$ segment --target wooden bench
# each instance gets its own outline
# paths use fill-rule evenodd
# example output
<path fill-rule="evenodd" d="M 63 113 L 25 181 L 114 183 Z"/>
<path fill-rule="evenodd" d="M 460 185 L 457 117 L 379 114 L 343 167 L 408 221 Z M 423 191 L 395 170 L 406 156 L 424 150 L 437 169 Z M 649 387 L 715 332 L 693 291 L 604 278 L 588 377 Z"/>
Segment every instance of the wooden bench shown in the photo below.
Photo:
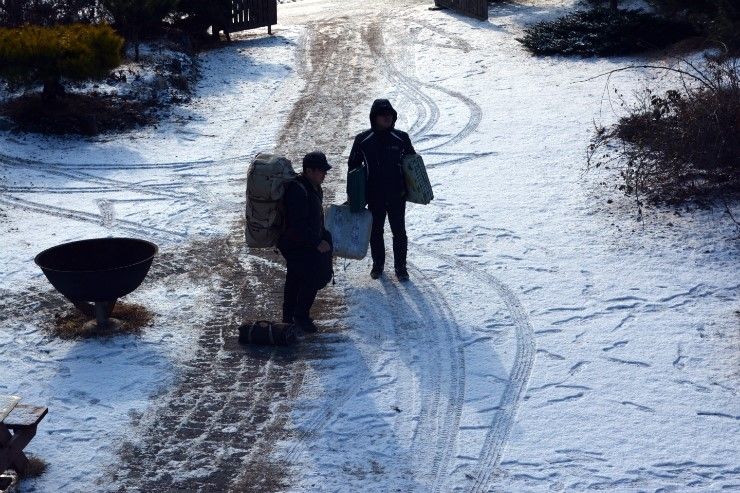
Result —
<path fill-rule="evenodd" d="M 48 408 L 29 405 L 20 403 L 21 398 L 14 396 L 0 395 L 0 473 L 8 469 L 13 469 L 21 476 L 25 473 L 28 465 L 28 459 L 23 450 L 30 442 L 36 433 L 38 423 L 48 414 Z"/>

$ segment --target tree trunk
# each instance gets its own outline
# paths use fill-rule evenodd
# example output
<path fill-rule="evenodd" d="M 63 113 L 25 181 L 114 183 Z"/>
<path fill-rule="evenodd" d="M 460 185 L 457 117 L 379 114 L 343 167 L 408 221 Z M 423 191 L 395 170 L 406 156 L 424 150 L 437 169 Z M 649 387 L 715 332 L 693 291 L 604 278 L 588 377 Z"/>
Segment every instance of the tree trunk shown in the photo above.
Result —
<path fill-rule="evenodd" d="M 22 25 L 23 21 L 23 12 L 22 5 L 20 0 L 8 0 L 5 4 L 4 8 L 6 12 L 6 17 L 8 25 L 7 27 L 17 27 Z"/>
<path fill-rule="evenodd" d="M 65 91 L 59 76 L 47 78 L 44 82 L 44 85 L 42 95 L 42 100 L 49 102 L 56 102 L 59 97 L 65 93 Z"/>
<path fill-rule="evenodd" d="M 618 0 L 610 0 L 610 9 L 614 12 L 616 12 L 618 8 Z"/>
<path fill-rule="evenodd" d="M 134 61 L 139 63 L 140 49 L 140 45 L 139 32 L 138 27 L 133 27 L 131 34 L 131 41 L 133 45 L 134 49 Z"/>

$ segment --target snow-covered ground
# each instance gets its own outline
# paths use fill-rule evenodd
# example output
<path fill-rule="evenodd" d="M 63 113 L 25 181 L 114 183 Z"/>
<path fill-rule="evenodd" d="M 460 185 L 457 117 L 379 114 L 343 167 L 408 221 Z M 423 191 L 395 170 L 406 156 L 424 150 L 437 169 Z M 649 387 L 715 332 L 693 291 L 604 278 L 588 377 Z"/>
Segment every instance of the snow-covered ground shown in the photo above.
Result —
<path fill-rule="evenodd" d="M 50 336 L 43 317 L 31 314 L 49 287 L 30 259 L 51 244 L 96 235 L 138 235 L 156 240 L 165 251 L 230 234 L 241 213 L 245 163 L 254 151 L 274 148 L 280 134 L 306 146 L 336 127 L 315 110 L 327 93 L 347 117 L 331 160 L 341 163 L 350 131 L 362 131 L 371 99 L 387 95 L 399 109 L 399 122 L 427 162 L 436 197 L 430 205 L 408 207 L 411 283 L 399 284 L 389 275 L 380 282 L 369 280 L 369 262 L 337 262 L 337 284 L 330 293 L 345 300 L 344 330 L 310 338 L 301 344 L 322 349 L 323 357 L 307 360 L 282 433 L 270 437 L 269 462 L 288 465 L 280 489 L 291 491 L 715 491 L 740 489 L 739 304 L 738 232 L 724 211 L 649 211 L 639 223 L 631 201 L 598 184 L 609 176 L 582 171 L 593 122 L 616 121 L 604 79 L 581 81 L 636 60 L 632 58 L 601 60 L 530 57 L 515 39 L 525 24 L 565 13 L 571 0 L 495 4 L 486 23 L 428 9 L 427 2 L 349 2 L 304 0 L 280 6 L 281 25 L 272 39 L 253 33 L 231 46 L 201 55 L 203 78 L 193 102 L 156 129 L 91 140 L 22 138 L 3 133 L 0 162 L 3 270 L 0 279 L 4 314 L 0 342 L 4 363 L 0 389 L 51 407 L 30 450 L 49 461 L 49 472 L 27 485 L 38 490 L 89 491 L 117 459 L 119 441 L 137 442 L 141 414 L 157 415 L 157 404 L 198 349 L 197 326 L 213 314 L 212 288 L 183 274 L 164 284 L 151 280 L 131 296 L 158 315 L 143 335 L 100 341 L 60 341 Z M 664 85 L 663 74 L 622 72 L 609 83 L 627 96 L 648 80 Z M 239 455 L 236 469 L 250 470 L 253 454 Z M 200 464 L 186 464 L 181 476 L 198 477 Z M 341 165 L 331 187 L 341 192 Z M 307 108 L 296 123 L 293 105 Z M 241 257 L 248 266 L 263 261 L 253 256 Z M 249 489 L 238 476 L 230 488 Z M 331 73 L 348 68 L 340 82 Z"/>
<path fill-rule="evenodd" d="M 59 295 L 49 295 L 50 286 L 32 260 L 36 253 L 58 243 L 99 236 L 132 236 L 154 240 L 165 253 L 194 242 L 225 235 L 242 212 L 244 171 L 255 150 L 269 149 L 270 142 L 255 141 L 257 135 L 273 141 L 283 119 L 278 114 L 268 122 L 262 118 L 277 96 L 284 97 L 287 108 L 299 82 L 293 80 L 292 54 L 302 28 L 283 27 L 277 36 L 249 35 L 223 49 L 204 53 L 199 63 L 203 75 L 191 104 L 176 109 L 171 119 L 157 126 L 118 136 L 73 139 L 3 133 L 0 143 L 0 205 L 3 267 L 0 279 L 0 307 L 3 311 L 0 347 L 3 362 L 0 392 L 20 395 L 27 402 L 47 405 L 51 409 L 30 449 L 50 465 L 47 474 L 23 487 L 38 491 L 94 491 L 107 466 L 116 462 L 122 440 L 136 442 L 135 420 L 151 406 L 156 395 L 171 385 L 181 364 L 195 356 L 199 328 L 214 312 L 210 285 L 190 279 L 187 266 L 165 286 L 148 282 L 124 300 L 143 304 L 155 313 L 155 322 L 139 337 L 120 336 L 107 340 L 60 341 L 49 333 L 53 312 L 44 309 L 44 301 L 51 296 L 59 306 Z"/>

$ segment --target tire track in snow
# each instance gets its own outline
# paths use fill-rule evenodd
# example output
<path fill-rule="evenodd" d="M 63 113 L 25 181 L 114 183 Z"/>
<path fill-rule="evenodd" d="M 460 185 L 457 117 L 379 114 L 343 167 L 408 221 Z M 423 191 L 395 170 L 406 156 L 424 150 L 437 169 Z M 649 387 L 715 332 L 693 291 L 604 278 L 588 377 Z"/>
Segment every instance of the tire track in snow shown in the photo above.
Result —
<path fill-rule="evenodd" d="M 453 34 L 436 25 L 431 22 L 415 17 L 407 17 L 409 21 L 420 26 L 422 28 L 432 32 L 436 35 L 446 38 L 452 46 L 439 45 L 442 47 L 458 50 L 467 53 L 474 49 L 469 42 L 465 39 L 463 34 Z"/>
<path fill-rule="evenodd" d="M 419 81 L 405 75 L 398 69 L 387 53 L 387 49 L 383 37 L 383 32 L 380 25 L 376 23 L 366 30 L 364 34 L 365 40 L 375 58 L 379 61 L 378 66 L 384 71 L 389 80 L 401 90 L 417 108 L 418 118 L 409 130 L 409 134 L 413 140 L 428 133 L 438 123 L 440 114 L 439 107 L 433 99 L 417 87 Z"/>
<path fill-rule="evenodd" d="M 483 114 L 481 107 L 470 98 L 459 92 L 445 88 L 440 85 L 422 81 L 404 74 L 399 70 L 388 55 L 382 32 L 378 26 L 374 26 L 366 31 L 365 38 L 373 54 L 377 59 L 383 61 L 379 65 L 384 69 L 390 82 L 396 85 L 401 92 L 417 107 L 418 118 L 409 131 L 412 140 L 421 140 L 435 127 L 439 120 L 440 114 L 439 106 L 432 97 L 419 87 L 425 87 L 442 93 L 457 100 L 467 107 L 469 112 L 469 117 L 462 129 L 444 141 L 425 148 L 420 149 L 420 152 L 426 152 L 461 142 L 475 132 L 481 123 Z"/>
<path fill-rule="evenodd" d="M 373 303 L 363 308 L 368 311 L 366 319 L 387 320 L 390 312 L 390 324 L 374 323 L 373 327 L 387 326 L 391 332 L 385 335 L 388 344 L 392 344 L 394 356 L 388 356 L 391 351 L 387 346 L 378 351 L 379 357 L 373 357 L 374 363 L 387 356 L 389 360 L 383 363 L 383 368 L 395 363 L 395 367 L 404 366 L 401 361 L 405 359 L 418 374 L 419 386 L 409 385 L 412 381 L 399 378 L 395 370 L 393 382 L 386 384 L 396 388 L 396 410 L 407 409 L 411 403 L 418 403 L 418 407 L 409 421 L 414 423 L 409 455 L 418 468 L 414 470 L 425 483 L 425 491 L 445 491 L 445 482 L 448 478 L 449 464 L 454 454 L 464 400 L 465 384 L 465 365 L 461 339 L 452 310 L 432 280 L 410 262 L 409 267 L 414 274 L 414 282 L 403 285 L 383 277 L 380 282 L 384 292 L 381 303 Z M 345 393 L 342 398 L 329 400 L 327 408 L 338 403 L 337 408 L 358 395 L 368 392 L 361 387 L 372 376 L 364 373 L 362 378 L 351 379 L 356 390 Z M 305 431 L 307 435 L 331 423 L 337 410 L 326 414 L 326 424 Z M 383 334 L 367 335 L 370 339 L 380 340 Z"/>
<path fill-rule="evenodd" d="M 469 118 L 464 127 L 456 134 L 446 141 L 420 150 L 426 152 L 446 146 L 455 144 L 461 142 L 476 131 L 482 120 L 482 108 L 470 98 L 456 91 L 451 90 L 435 84 L 418 82 L 421 84 L 432 89 L 442 92 L 460 101 L 467 106 L 470 114 Z"/>
<path fill-rule="evenodd" d="M 361 58 L 365 56 L 361 37 L 356 33 L 357 28 L 351 19 L 341 16 L 314 23 L 310 29 L 311 36 L 302 43 L 299 68 L 308 82 L 288 119 L 278 140 L 278 146 L 286 155 L 296 156 L 309 147 L 322 148 L 330 160 L 339 158 L 346 146 L 346 140 L 340 137 L 345 135 L 350 139 L 349 121 L 355 106 L 359 103 L 361 96 L 351 99 L 347 96 L 348 85 L 363 81 L 368 75 L 361 72 L 367 66 Z M 353 372 L 352 377 L 339 380 L 341 386 L 329 395 L 324 394 L 316 409 L 300 422 L 300 430 L 289 436 L 294 441 L 285 453 L 284 460 L 288 463 L 296 462 L 309 439 L 331 424 L 344 404 L 356 396 L 362 386 L 371 376 L 368 372 Z M 337 190 L 326 189 L 325 203 Z M 330 129 L 325 127 L 324 121 L 334 122 Z M 343 47 L 339 48 L 337 43 L 342 43 Z M 308 139 L 316 140 L 309 144 Z"/>
<path fill-rule="evenodd" d="M 421 352 L 415 360 L 419 365 L 420 395 L 409 397 L 421 404 L 412 421 L 416 423 L 412 440 L 412 456 L 427 468 L 423 474 L 428 481 L 428 491 L 445 491 L 445 485 L 458 434 L 465 392 L 465 366 L 462 342 L 452 310 L 431 279 L 414 265 L 409 263 L 415 279 L 413 285 L 403 285 L 384 279 L 381 286 L 389 292 L 384 297 L 388 304 L 367 307 L 370 311 L 370 318 L 386 318 L 391 312 L 393 332 L 387 339 L 395 341 L 395 352 L 410 351 L 410 347 L 400 347 L 398 342 L 404 339 L 418 341 Z M 373 376 L 367 372 L 353 372 L 352 377 L 342 380 L 341 389 L 328 396 L 324 394 L 318 409 L 301 421 L 300 432 L 289 437 L 294 440 L 281 460 L 291 463 L 297 459 L 311 437 L 332 424 L 345 404 L 366 391 L 366 382 Z M 397 394 L 398 405 L 405 408 L 408 403 L 408 396 Z M 380 358 L 374 355 L 364 364 L 371 368 Z M 399 389 L 405 382 L 395 381 L 392 385 Z M 380 340 L 379 336 L 368 334 L 368 338 Z M 387 355 L 387 349 L 376 354 Z"/>
<path fill-rule="evenodd" d="M 436 438 L 431 469 L 433 480 L 431 491 L 438 492 L 443 490 L 449 467 L 449 462 L 454 453 L 464 401 L 465 385 L 465 363 L 458 326 L 452 310 L 443 295 L 433 281 L 410 261 L 408 265 L 414 274 L 414 283 L 418 284 L 423 296 L 417 296 L 419 311 L 424 317 L 417 326 L 422 333 L 430 334 L 436 347 L 434 353 L 438 355 L 444 355 L 444 369 L 437 358 L 424 358 L 423 354 L 419 361 L 433 362 L 436 367 L 436 372 L 431 383 L 445 383 L 446 387 L 443 391 L 436 390 L 429 416 L 431 420 L 432 432 Z M 423 433 L 423 421 L 417 427 L 422 433 L 415 433 L 414 448 L 419 447 L 420 441 L 426 441 L 430 435 Z"/>
<path fill-rule="evenodd" d="M 61 177 L 94 185 L 99 185 L 102 192 L 110 193 L 117 192 L 132 192 L 175 200 L 184 200 L 203 204 L 207 203 L 203 199 L 197 198 L 195 192 L 190 193 L 169 191 L 173 183 L 145 185 L 139 183 L 96 176 L 86 172 L 63 169 L 57 169 L 53 166 L 49 166 L 44 163 L 24 160 L 12 164 L 0 161 L 0 165 L 10 168 L 17 167 L 23 167 L 49 175 Z M 192 182 L 186 185 L 193 187 L 198 183 Z"/>
<path fill-rule="evenodd" d="M 99 162 L 75 163 L 51 162 L 27 159 L 0 153 L 0 164 L 17 165 L 23 164 L 40 166 L 46 169 L 51 168 L 73 171 L 89 170 L 114 171 L 137 170 L 165 170 L 174 172 L 191 171 L 196 171 L 202 168 L 212 168 L 218 166 L 226 166 L 240 163 L 249 162 L 254 158 L 254 154 L 242 154 L 216 159 L 188 161 L 155 162 L 151 163 L 114 163 Z M 257 118 L 253 115 L 246 120 L 243 127 L 247 127 Z M 273 98 L 280 97 L 273 94 Z M 268 102 L 275 103 L 274 99 Z M 241 137 L 246 136 L 242 132 Z M 243 147 L 240 142 L 239 147 Z"/>
<path fill-rule="evenodd" d="M 111 193 L 124 192 L 121 188 L 103 187 L 95 187 L 91 186 L 87 187 L 57 187 L 35 186 L 0 186 L 0 192 L 12 194 L 64 194 Z M 182 184 L 161 184 L 157 185 L 151 185 L 151 188 L 170 189 L 180 188 Z M 152 199 L 146 200 L 170 200 L 166 197 Z"/>
<path fill-rule="evenodd" d="M 228 160 L 218 160 L 214 159 L 191 161 L 180 161 L 157 163 L 110 163 L 100 162 L 78 163 L 49 162 L 36 160 L 32 160 L 15 156 L 0 153 L 0 164 L 11 165 L 36 165 L 48 168 L 55 168 L 72 170 L 81 169 L 106 170 L 133 170 L 166 169 L 176 171 L 180 171 L 192 169 L 200 167 L 207 167 L 228 161 L 229 162 L 238 159 L 237 157 L 228 158 Z"/>
<path fill-rule="evenodd" d="M 446 262 L 491 286 L 503 301 L 512 317 L 516 330 L 516 339 L 517 343 L 515 360 L 500 402 L 488 432 L 475 470 L 473 483 L 469 489 L 470 492 L 480 493 L 489 491 L 493 484 L 492 476 L 499 463 L 514 421 L 518 407 L 525 393 L 536 355 L 534 333 L 525 311 L 514 292 L 495 276 L 481 269 L 475 268 L 453 256 L 435 252 L 425 247 L 417 246 L 420 251 Z"/>
<path fill-rule="evenodd" d="M 62 218 L 71 219 L 83 222 L 106 226 L 106 217 L 101 215 L 39 203 L 9 195 L 5 196 L 0 196 L 0 203 L 30 212 L 34 212 Z M 187 236 L 185 233 L 177 232 L 124 219 L 117 219 L 115 227 L 144 237 L 155 237 L 170 241 L 180 241 Z"/>

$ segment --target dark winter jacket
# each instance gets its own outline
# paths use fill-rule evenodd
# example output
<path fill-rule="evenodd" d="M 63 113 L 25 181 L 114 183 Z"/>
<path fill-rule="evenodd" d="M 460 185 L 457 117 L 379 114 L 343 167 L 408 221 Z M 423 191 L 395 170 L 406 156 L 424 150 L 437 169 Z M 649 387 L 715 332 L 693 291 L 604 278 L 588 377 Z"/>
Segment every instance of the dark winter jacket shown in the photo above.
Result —
<path fill-rule="evenodd" d="M 402 167 L 402 160 L 405 155 L 416 154 L 410 139 L 406 132 L 395 129 L 397 114 L 388 100 L 380 99 L 373 103 L 370 114 L 371 128 L 356 136 L 348 161 L 348 168 L 351 170 L 364 165 L 367 178 L 367 202 L 371 209 L 388 204 L 400 203 L 405 200 L 406 190 Z M 393 113 L 393 126 L 388 130 L 381 130 L 374 127 L 375 116 L 387 111 Z"/>
<path fill-rule="evenodd" d="M 325 239 L 331 243 L 331 237 L 324 227 L 323 200 L 323 193 L 320 187 L 316 189 L 305 176 L 301 175 L 287 185 L 283 199 L 285 210 L 285 228 L 278 241 L 278 247 L 285 256 L 311 251 L 315 251 L 320 242 Z"/>

